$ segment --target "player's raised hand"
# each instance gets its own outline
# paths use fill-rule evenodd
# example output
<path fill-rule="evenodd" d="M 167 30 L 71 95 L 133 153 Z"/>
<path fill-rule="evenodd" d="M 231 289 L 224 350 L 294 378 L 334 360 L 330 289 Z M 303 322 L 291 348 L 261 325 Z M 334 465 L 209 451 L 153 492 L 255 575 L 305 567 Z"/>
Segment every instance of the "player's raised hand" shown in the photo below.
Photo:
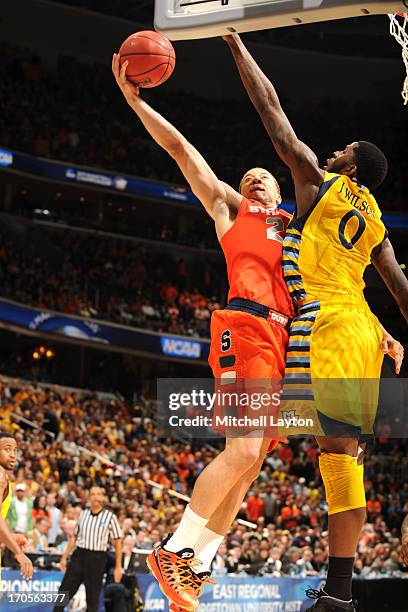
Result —
<path fill-rule="evenodd" d="M 398 374 L 400 373 L 401 367 L 404 357 L 404 349 L 401 343 L 393 338 L 389 333 L 384 331 L 384 336 L 381 344 L 381 348 L 383 353 L 389 355 L 395 362 L 395 373 Z"/>
<path fill-rule="evenodd" d="M 113 54 L 112 63 L 112 71 L 115 77 L 116 81 L 122 92 L 128 102 L 134 101 L 139 95 L 139 87 L 135 85 L 127 79 L 126 75 L 126 71 L 128 64 L 127 60 L 120 66 L 120 54 Z"/>

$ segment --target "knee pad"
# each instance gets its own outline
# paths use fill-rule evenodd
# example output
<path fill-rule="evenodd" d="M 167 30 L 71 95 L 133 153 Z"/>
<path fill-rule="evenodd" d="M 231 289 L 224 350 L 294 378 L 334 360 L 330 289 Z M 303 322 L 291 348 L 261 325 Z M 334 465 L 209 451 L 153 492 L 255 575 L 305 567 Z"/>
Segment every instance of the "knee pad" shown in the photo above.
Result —
<path fill-rule="evenodd" d="M 344 454 L 327 453 L 325 452 L 320 455 L 319 461 L 320 469 L 325 488 L 329 515 L 354 509 L 365 508 L 366 504 L 366 500 L 364 486 L 364 465 L 357 465 L 357 458 Z"/>

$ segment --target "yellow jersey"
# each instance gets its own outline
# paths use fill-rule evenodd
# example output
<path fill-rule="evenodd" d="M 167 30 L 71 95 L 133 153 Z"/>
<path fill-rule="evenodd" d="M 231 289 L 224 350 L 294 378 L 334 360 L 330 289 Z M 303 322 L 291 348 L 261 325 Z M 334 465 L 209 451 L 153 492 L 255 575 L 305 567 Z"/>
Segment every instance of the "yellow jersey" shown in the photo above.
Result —
<path fill-rule="evenodd" d="M 8 493 L 6 497 L 3 502 L 2 502 L 0 507 L 1 515 L 3 519 L 6 519 L 10 506 L 11 499 L 12 497 L 12 492 L 11 485 L 9 482 L 8 487 Z M 1 584 L 1 549 L 0 551 L 0 586 Z M 0 592 L 0 596 L 1 598 L 1 594 Z"/>
<path fill-rule="evenodd" d="M 293 435 L 346 435 L 359 437 L 372 434 L 378 403 L 378 381 L 380 377 L 383 354 L 380 347 L 382 332 L 379 322 L 370 310 L 364 298 L 364 271 L 370 262 L 373 248 L 384 240 L 386 233 L 377 202 L 368 189 L 345 176 L 325 172 L 315 203 L 305 215 L 291 220 L 284 239 L 282 262 L 284 277 L 295 305 L 296 314 L 291 324 L 286 360 L 284 395 L 281 411 L 311 422 L 310 426 L 294 426 L 289 433 Z"/>
<path fill-rule="evenodd" d="M 385 227 L 381 219 L 381 212 L 375 199 L 368 189 L 346 176 L 325 172 L 324 179 L 314 204 L 306 214 L 291 221 L 284 241 L 282 262 L 285 279 L 295 305 L 300 306 L 306 302 L 318 300 L 322 304 L 335 298 L 362 298 L 362 293 L 365 286 L 363 279 L 364 272 L 370 261 L 373 248 L 382 242 L 387 235 Z"/>
<path fill-rule="evenodd" d="M 12 494 L 11 484 L 9 482 L 8 487 L 8 492 L 7 496 L 1 505 L 1 516 L 5 519 L 6 519 L 10 506 Z"/>

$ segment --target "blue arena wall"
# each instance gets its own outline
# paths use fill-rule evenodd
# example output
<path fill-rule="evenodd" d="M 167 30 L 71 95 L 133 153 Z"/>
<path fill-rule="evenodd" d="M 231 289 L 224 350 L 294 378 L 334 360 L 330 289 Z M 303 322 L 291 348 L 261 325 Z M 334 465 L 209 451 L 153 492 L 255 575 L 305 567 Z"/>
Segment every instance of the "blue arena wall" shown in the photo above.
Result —
<path fill-rule="evenodd" d="M 201 603 L 200 612 L 302 612 L 314 602 L 304 595 L 308 588 L 319 589 L 323 583 L 322 578 L 311 576 L 306 578 L 282 576 L 278 578 L 270 577 L 227 576 L 218 578 L 218 585 L 207 585 Z M 406 577 L 355 579 L 353 583 L 353 596 L 358 602 L 358 612 L 402 612 L 407 611 L 408 573 Z M 4 569 L 2 575 L 2 590 L 16 592 L 45 593 L 56 592 L 62 580 L 62 573 L 58 571 L 36 571 L 31 581 L 25 582 L 18 571 Z M 154 579 L 149 574 L 137 574 L 144 601 L 145 611 L 156 612 L 168 612 L 168 603 Z M 14 608 L 22 612 L 51 612 L 53 604 L 20 604 L 11 606 L 6 600 L 8 596 L 4 595 L 0 600 L 0 612 L 5 612 Z M 101 597 L 100 612 L 104 610 L 103 597 Z M 84 604 L 84 591 L 78 597 Z"/>
<path fill-rule="evenodd" d="M 210 344 L 209 339 L 173 335 L 166 333 L 153 332 L 103 321 L 37 309 L 0 298 L 0 326 L 24 333 L 24 330 L 31 335 L 48 336 L 72 342 L 85 344 L 94 348 L 113 350 L 120 349 L 128 353 L 153 356 L 157 358 L 207 364 Z"/>

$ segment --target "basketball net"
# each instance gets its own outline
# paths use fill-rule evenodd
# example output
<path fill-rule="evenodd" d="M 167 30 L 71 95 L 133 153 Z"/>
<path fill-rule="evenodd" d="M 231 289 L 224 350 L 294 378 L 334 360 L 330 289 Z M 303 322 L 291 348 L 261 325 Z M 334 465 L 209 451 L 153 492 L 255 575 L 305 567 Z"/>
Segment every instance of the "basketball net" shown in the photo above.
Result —
<path fill-rule="evenodd" d="M 407 73 L 402 92 L 402 96 L 404 100 L 404 104 L 408 105 L 408 13 L 402 13 L 400 14 L 389 14 L 390 22 L 390 33 L 402 47 L 402 56 Z"/>

